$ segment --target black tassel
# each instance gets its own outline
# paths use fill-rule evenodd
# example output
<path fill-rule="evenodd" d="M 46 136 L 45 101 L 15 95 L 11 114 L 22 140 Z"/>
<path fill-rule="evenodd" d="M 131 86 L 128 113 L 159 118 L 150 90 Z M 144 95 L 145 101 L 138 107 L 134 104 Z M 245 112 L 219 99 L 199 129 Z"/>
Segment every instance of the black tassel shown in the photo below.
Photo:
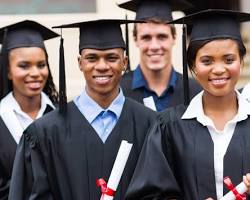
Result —
<path fill-rule="evenodd" d="M 7 43 L 7 33 L 8 31 L 6 27 L 4 30 L 4 32 L 3 41 L 1 51 L 1 71 L 0 69 L 1 77 L 1 92 L 0 97 L 1 99 L 9 93 L 11 89 L 10 86 L 11 88 L 10 82 L 8 78 L 8 59 L 6 43 Z"/>
<path fill-rule="evenodd" d="M 65 71 L 65 67 L 64 50 L 63 43 L 64 41 L 62 37 L 61 36 L 60 43 L 60 48 L 59 52 L 60 56 L 59 61 L 59 112 L 63 114 L 67 113 L 66 112 L 67 97 L 66 94 L 66 86 Z"/>
<path fill-rule="evenodd" d="M 128 58 L 128 64 L 126 69 L 126 73 L 127 72 L 131 71 L 130 63 L 129 50 L 129 32 L 128 23 L 125 23 L 125 33 L 126 47 L 126 55 Z M 125 16 L 126 21 L 128 18 L 127 17 L 127 13 Z"/>
<path fill-rule="evenodd" d="M 188 72 L 187 59 L 186 42 L 186 27 L 187 26 L 183 25 L 182 43 L 183 55 L 183 80 L 184 96 L 184 105 L 188 105 L 190 101 L 189 92 L 189 83 Z"/>

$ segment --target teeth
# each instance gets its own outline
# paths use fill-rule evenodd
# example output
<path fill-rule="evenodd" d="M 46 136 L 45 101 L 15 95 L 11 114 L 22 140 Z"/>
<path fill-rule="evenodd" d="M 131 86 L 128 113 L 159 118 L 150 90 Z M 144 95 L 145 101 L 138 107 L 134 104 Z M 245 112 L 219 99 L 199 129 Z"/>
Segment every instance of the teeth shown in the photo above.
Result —
<path fill-rule="evenodd" d="M 213 80 L 212 81 L 212 82 L 217 83 L 221 83 L 225 82 L 226 79 L 215 79 Z"/>
<path fill-rule="evenodd" d="M 95 77 L 95 79 L 100 80 L 108 80 L 110 78 L 108 77 Z"/>

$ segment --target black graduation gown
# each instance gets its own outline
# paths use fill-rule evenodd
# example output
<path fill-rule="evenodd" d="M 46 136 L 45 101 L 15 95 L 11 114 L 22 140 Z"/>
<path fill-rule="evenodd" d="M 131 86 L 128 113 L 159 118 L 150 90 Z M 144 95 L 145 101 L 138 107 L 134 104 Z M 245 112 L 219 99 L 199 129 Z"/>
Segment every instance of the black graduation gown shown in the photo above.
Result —
<path fill-rule="evenodd" d="M 23 200 L 27 199 L 52 200 L 98 200 L 101 196 L 101 191 L 96 185 L 96 180 L 103 177 L 107 182 L 115 160 L 121 141 L 126 140 L 133 145 L 114 199 L 115 200 L 120 200 L 124 199 L 125 193 L 131 178 L 148 129 L 156 117 L 156 113 L 131 99 L 126 99 L 120 118 L 104 144 L 95 131 L 73 102 L 68 103 L 67 110 L 67 115 L 61 116 L 57 110 L 50 113 L 27 128 L 22 138 L 19 146 L 17 150 L 16 159 L 14 166 L 10 192 L 10 200 Z"/>
<path fill-rule="evenodd" d="M 142 88 L 132 89 L 132 85 L 133 75 L 134 75 L 133 70 L 129 72 L 124 74 L 121 81 L 121 85 L 123 92 L 126 97 L 129 97 L 143 104 L 144 92 L 144 88 Z M 177 72 L 176 71 L 177 78 L 176 83 L 176 87 L 175 87 L 173 92 L 170 97 L 168 105 L 166 108 L 169 107 L 175 106 L 181 104 L 183 104 L 184 100 L 184 95 L 183 90 L 184 92 L 183 85 L 183 75 Z M 202 90 L 202 89 L 198 83 L 193 79 L 189 78 L 189 89 L 190 99 L 192 98 Z"/>
<path fill-rule="evenodd" d="M 0 200 L 7 200 L 8 198 L 9 189 L 12 171 L 17 145 L 12 135 L 5 124 L 2 118 L 0 116 Z M 50 111 L 54 109 L 49 106 L 48 105 L 44 113 L 44 114 L 49 112 Z"/>
<path fill-rule="evenodd" d="M 203 200 L 209 197 L 216 199 L 216 192 L 214 168 L 213 142 L 208 129 L 194 119 L 189 119 L 181 120 L 181 116 L 185 113 L 186 107 L 181 105 L 175 108 L 171 108 L 160 114 L 158 119 L 149 132 L 141 153 L 137 166 L 126 195 L 126 200 L 155 199 L 167 199 L 171 197 L 187 200 Z M 250 118 L 243 121 L 238 122 L 224 158 L 224 178 L 229 175 L 234 185 L 238 185 L 242 180 L 242 176 L 250 172 Z M 229 191 L 224 186 L 224 194 Z"/>

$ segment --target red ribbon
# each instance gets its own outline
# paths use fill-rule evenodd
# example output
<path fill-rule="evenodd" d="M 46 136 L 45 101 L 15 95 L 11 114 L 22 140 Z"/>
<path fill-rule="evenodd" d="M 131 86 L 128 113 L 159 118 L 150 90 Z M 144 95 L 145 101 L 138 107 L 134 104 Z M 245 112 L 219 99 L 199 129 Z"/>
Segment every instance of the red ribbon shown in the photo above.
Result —
<path fill-rule="evenodd" d="M 245 194 L 241 194 L 237 191 L 232 182 L 230 178 L 229 177 L 225 177 L 224 179 L 224 183 L 230 191 L 232 191 L 236 199 L 237 200 L 246 200 L 246 196 Z"/>
<path fill-rule="evenodd" d="M 101 187 L 102 196 L 103 195 L 105 194 L 109 196 L 113 196 L 115 195 L 115 191 L 110 188 L 107 187 L 107 185 L 106 181 L 102 178 L 96 180 L 96 185 L 99 187 Z"/>

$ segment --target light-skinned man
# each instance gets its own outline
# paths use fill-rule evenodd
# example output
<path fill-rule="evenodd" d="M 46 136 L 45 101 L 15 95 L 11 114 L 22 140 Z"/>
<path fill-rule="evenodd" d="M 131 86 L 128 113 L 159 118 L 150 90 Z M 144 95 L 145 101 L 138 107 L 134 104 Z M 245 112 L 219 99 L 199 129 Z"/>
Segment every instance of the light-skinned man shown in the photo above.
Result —
<path fill-rule="evenodd" d="M 133 0 L 119 5 L 119 6 L 126 9 L 131 10 L 136 12 L 136 20 L 146 20 L 148 23 L 139 23 L 134 25 L 133 35 L 135 43 L 139 50 L 140 54 L 139 64 L 134 71 L 126 73 L 121 82 L 121 85 L 124 91 L 124 95 L 130 97 L 157 111 L 161 111 L 168 107 L 174 106 L 179 104 L 184 103 L 183 82 L 183 76 L 174 69 L 173 64 L 173 48 L 176 42 L 176 30 L 174 26 L 166 23 L 172 20 L 172 10 L 180 10 L 189 6 L 189 4 L 182 0 L 173 1 L 165 0 L 157 0 L 153 2 L 149 0 L 141 0 L 139 1 Z M 193 79 L 189 79 L 190 97 L 192 97 L 200 91 L 201 89 Z"/>

